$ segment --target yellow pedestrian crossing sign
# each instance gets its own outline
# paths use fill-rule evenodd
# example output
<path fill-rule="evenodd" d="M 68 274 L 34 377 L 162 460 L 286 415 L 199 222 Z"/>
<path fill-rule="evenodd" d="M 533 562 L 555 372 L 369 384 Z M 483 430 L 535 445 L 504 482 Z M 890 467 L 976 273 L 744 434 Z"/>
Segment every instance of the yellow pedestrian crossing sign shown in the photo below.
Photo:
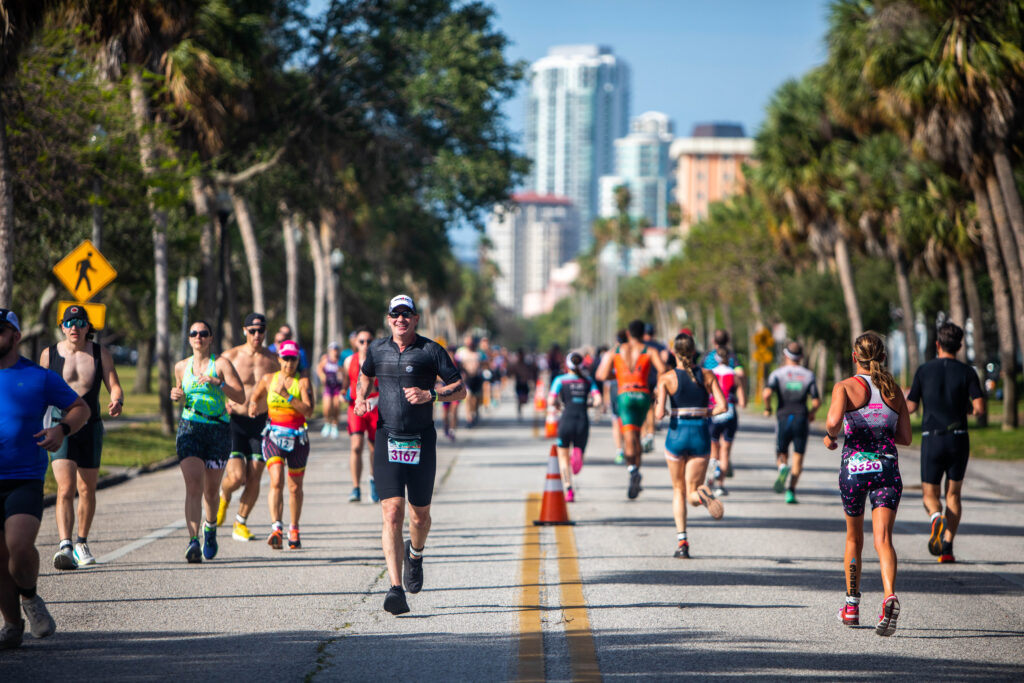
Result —
<path fill-rule="evenodd" d="M 86 302 L 116 278 L 117 274 L 115 270 L 90 240 L 85 240 L 65 257 L 53 268 L 53 272 L 76 300 L 80 302 Z"/>

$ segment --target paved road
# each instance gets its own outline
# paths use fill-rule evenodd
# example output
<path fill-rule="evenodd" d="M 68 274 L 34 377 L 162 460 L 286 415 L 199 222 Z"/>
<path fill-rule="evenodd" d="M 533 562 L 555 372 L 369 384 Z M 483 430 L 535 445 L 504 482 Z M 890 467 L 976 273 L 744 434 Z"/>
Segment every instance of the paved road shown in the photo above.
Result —
<path fill-rule="evenodd" d="M 529 526 L 543 482 L 549 443 L 535 437 L 530 425 L 518 425 L 507 403 L 472 430 L 462 430 L 457 447 L 441 447 L 434 525 L 427 550 L 425 591 L 409 598 L 412 612 L 396 619 L 380 609 L 387 586 L 379 542 L 380 524 L 377 505 L 348 503 L 347 442 L 315 439 L 307 476 L 302 551 L 273 551 L 263 542 L 233 543 L 225 526 L 217 559 L 197 566 L 184 563 L 183 486 L 177 469 L 147 475 L 101 492 L 91 546 L 102 565 L 61 574 L 48 567 L 57 542 L 52 509 L 47 511 L 40 540 L 44 567 L 39 586 L 59 625 L 55 636 L 0 655 L 4 681 L 37 680 L 66 676 L 87 680 L 400 680 L 551 680 L 735 678 L 1024 680 L 1024 467 L 1019 464 L 971 462 L 956 566 L 938 565 L 925 549 L 927 518 L 920 504 L 915 455 L 901 455 L 907 489 L 897 524 L 898 590 L 904 609 L 894 638 L 878 638 L 870 626 L 849 630 L 835 621 L 844 591 L 841 558 L 844 525 L 836 487 L 837 455 L 813 443 L 798 505 L 787 506 L 770 490 L 773 474 L 771 426 L 766 420 L 745 415 L 736 448 L 736 472 L 720 523 L 691 508 L 692 560 L 675 560 L 668 476 L 661 457 L 648 456 L 641 497 L 627 501 L 625 468 L 613 464 L 608 422 L 596 425 L 571 514 L 578 525 L 557 529 Z M 873 549 L 865 549 L 864 621 L 871 622 L 882 596 Z M 263 496 L 251 523 L 262 539 L 269 529 Z"/>

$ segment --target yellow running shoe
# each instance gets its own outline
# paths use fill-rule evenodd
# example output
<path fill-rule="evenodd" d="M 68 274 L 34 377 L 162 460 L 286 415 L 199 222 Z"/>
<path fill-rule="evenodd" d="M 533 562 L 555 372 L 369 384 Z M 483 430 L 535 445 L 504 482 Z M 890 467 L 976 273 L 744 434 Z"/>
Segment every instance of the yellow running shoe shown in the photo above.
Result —
<path fill-rule="evenodd" d="M 235 540 L 245 542 L 252 540 L 254 536 L 245 524 L 236 521 L 233 526 L 232 538 Z"/>
<path fill-rule="evenodd" d="M 219 503 L 216 519 L 216 524 L 218 527 L 222 525 L 225 519 L 229 502 L 221 495 Z"/>

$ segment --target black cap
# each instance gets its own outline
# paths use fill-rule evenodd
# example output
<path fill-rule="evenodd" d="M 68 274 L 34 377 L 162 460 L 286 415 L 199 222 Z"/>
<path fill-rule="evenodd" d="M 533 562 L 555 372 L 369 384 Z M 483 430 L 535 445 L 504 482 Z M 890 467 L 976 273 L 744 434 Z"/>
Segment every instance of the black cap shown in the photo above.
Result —
<path fill-rule="evenodd" d="M 266 326 L 266 318 L 263 314 L 252 312 L 245 318 L 244 327 L 248 327 L 254 325 Z"/>
<path fill-rule="evenodd" d="M 655 326 L 651 323 L 646 323 L 644 326 L 644 333 L 653 335 L 655 331 Z"/>
<path fill-rule="evenodd" d="M 72 305 L 65 309 L 62 320 L 62 324 L 71 320 L 81 320 L 91 325 L 86 311 L 84 307 L 79 305 Z"/>

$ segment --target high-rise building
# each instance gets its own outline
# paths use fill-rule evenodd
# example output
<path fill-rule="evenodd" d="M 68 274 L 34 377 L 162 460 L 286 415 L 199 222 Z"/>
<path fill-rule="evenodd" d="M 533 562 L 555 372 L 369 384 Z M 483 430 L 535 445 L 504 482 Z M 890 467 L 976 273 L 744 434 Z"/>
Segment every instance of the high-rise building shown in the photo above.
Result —
<path fill-rule="evenodd" d="M 754 140 L 746 137 L 740 124 L 717 123 L 695 125 L 691 138 L 677 138 L 670 146 L 670 155 L 675 164 L 676 185 L 675 194 L 681 210 L 683 230 L 708 216 L 708 203 L 721 200 L 738 192 L 744 184 L 742 165 L 753 154 Z"/>
<path fill-rule="evenodd" d="M 533 164 L 527 187 L 538 194 L 568 197 L 578 210 L 582 227 L 579 244 L 573 246 L 573 254 L 589 245 L 591 238 L 591 223 L 598 214 L 598 177 L 614 173 L 614 140 L 626 134 L 630 99 L 630 77 L 628 65 L 607 47 L 595 45 L 552 46 L 548 55 L 533 63 L 529 72 L 529 88 L 526 123 L 526 151 Z"/>
<path fill-rule="evenodd" d="M 491 257 L 500 271 L 495 283 L 496 297 L 500 304 L 520 314 L 529 314 L 524 308 L 524 300 L 547 290 L 552 272 L 575 256 L 575 246 L 579 241 L 579 220 L 577 210 L 567 198 L 551 195 L 540 195 L 531 192 L 513 195 L 511 206 L 496 206 L 487 223 L 486 234 L 492 244 Z"/>
<path fill-rule="evenodd" d="M 671 193 L 674 183 L 670 166 L 669 151 L 673 136 L 672 122 L 667 115 L 659 112 L 647 112 L 631 120 L 629 135 L 614 141 L 615 157 L 615 174 L 602 176 L 599 180 L 599 215 L 606 218 L 615 216 L 618 212 L 614 190 L 621 185 L 629 189 L 631 200 L 628 213 L 634 221 L 644 220 L 650 226 L 668 226 L 668 203 L 672 200 Z"/>

